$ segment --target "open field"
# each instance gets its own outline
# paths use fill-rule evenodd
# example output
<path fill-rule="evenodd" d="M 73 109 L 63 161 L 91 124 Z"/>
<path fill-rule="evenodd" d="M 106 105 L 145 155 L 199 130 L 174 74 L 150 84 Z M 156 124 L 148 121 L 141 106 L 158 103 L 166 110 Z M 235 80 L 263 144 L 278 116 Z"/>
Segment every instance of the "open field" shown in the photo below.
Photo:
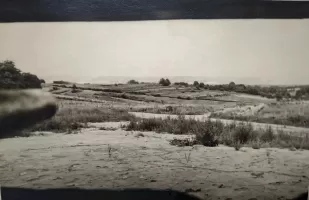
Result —
<path fill-rule="evenodd" d="M 281 119 L 288 119 L 292 116 L 308 116 L 306 102 L 295 101 L 291 102 L 283 102 L 252 95 L 175 86 L 163 87 L 155 84 L 121 85 L 104 86 L 88 84 L 77 84 L 75 88 L 70 85 L 50 85 L 42 89 L 52 92 L 57 99 L 59 110 L 53 118 L 37 125 L 24 133 L 28 137 L 12 138 L 1 140 L 0 152 L 0 184 L 7 186 L 24 186 L 38 188 L 73 187 L 92 188 L 139 188 L 174 189 L 190 193 L 203 199 L 292 199 L 306 191 L 309 183 L 308 171 L 309 161 L 309 130 L 306 125 L 297 123 L 278 125 L 284 123 L 270 123 L 269 116 Z M 255 123 L 254 117 L 263 119 L 262 123 Z M 249 124 L 242 121 L 248 119 L 253 122 Z M 237 115 L 247 118 L 236 118 Z"/>
<path fill-rule="evenodd" d="M 45 89 L 50 91 L 62 99 L 66 98 L 77 99 L 87 98 L 89 102 L 101 102 L 116 107 L 126 109 L 133 112 L 139 112 L 161 114 L 171 114 L 194 115 L 210 114 L 213 118 L 232 119 L 264 123 L 279 124 L 293 126 L 308 127 L 309 105 L 308 101 L 283 101 L 277 102 L 276 99 L 271 99 L 255 95 L 251 95 L 233 92 L 198 89 L 192 86 L 186 87 L 171 85 L 173 86 L 164 87 L 157 84 L 129 84 L 104 86 L 88 84 L 78 84 L 74 92 L 71 83 L 66 85 L 58 85 L 54 86 L 50 85 Z"/>

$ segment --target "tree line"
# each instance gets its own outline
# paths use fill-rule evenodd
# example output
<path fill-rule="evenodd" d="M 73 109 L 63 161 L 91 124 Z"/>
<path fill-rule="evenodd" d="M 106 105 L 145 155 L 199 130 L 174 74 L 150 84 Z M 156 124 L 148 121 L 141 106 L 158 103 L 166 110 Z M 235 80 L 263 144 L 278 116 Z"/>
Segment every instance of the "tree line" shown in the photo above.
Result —
<path fill-rule="evenodd" d="M 202 82 L 195 81 L 191 84 L 184 82 L 178 82 L 172 83 L 177 86 L 188 87 L 192 87 L 192 86 L 198 89 L 217 90 L 222 91 L 226 91 L 242 93 L 253 95 L 257 95 L 268 98 L 276 98 L 277 100 L 288 99 L 298 99 L 296 100 L 305 99 L 309 99 L 309 86 L 299 86 L 299 88 L 297 91 L 296 87 L 274 86 L 266 86 L 252 85 L 236 84 L 235 82 L 231 82 L 228 84 L 223 84 L 213 85 L 205 84 Z M 163 86 L 168 86 L 172 84 L 170 80 L 167 78 L 161 78 L 158 83 Z M 139 84 L 136 80 L 131 80 L 127 83 L 130 84 Z M 296 89 L 295 95 L 291 95 L 290 90 L 290 89 L 295 90 Z"/>

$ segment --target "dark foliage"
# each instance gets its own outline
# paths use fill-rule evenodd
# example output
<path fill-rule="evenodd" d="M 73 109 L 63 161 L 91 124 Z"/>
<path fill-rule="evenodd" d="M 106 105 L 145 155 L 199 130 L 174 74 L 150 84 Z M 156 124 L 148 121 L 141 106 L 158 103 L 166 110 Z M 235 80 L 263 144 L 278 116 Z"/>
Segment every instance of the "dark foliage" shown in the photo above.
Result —
<path fill-rule="evenodd" d="M 161 78 L 159 82 L 160 85 L 165 86 L 169 86 L 171 83 L 169 79 L 167 79 Z"/>
<path fill-rule="evenodd" d="M 15 63 L 12 61 L 5 60 L 7 61 L 0 62 L 0 89 L 24 89 L 33 88 L 31 89 L 37 88 L 41 88 L 41 83 L 45 83 L 44 79 L 40 79 L 35 75 L 30 73 L 26 73 L 20 72 L 22 71 L 15 67 Z"/>

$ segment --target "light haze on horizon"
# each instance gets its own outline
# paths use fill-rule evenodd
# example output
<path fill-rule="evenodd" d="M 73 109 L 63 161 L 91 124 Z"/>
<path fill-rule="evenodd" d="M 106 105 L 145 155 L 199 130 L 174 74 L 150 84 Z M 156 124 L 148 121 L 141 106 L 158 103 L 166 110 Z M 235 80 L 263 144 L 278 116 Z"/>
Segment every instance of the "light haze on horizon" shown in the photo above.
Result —
<path fill-rule="evenodd" d="M 77 22 L 53 23 L 14 23 L 0 24 L 0 60 L 13 60 L 18 68 L 25 72 L 30 72 L 47 79 L 60 79 L 64 77 L 75 77 L 74 81 L 87 81 L 104 76 L 118 76 L 145 77 L 154 76 L 158 77 L 181 76 L 217 77 L 235 77 L 235 83 L 238 78 L 246 78 L 250 77 L 258 79 L 263 83 L 282 84 L 309 84 L 309 20 L 303 20 L 175 20 L 153 21 L 127 22 Z"/>

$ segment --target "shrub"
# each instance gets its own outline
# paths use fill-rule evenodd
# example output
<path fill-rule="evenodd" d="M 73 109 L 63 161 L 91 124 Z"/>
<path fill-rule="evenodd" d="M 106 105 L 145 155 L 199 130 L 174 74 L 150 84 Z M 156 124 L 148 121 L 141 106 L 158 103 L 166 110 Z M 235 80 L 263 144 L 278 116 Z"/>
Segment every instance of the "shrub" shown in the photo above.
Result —
<path fill-rule="evenodd" d="M 200 143 L 195 139 L 187 139 L 189 138 L 183 139 L 177 139 L 175 138 L 169 142 L 172 145 L 180 147 L 188 146 L 192 146 Z"/>
<path fill-rule="evenodd" d="M 169 86 L 171 83 L 169 79 L 167 79 L 161 78 L 159 82 L 160 85 L 165 86 Z"/>
<path fill-rule="evenodd" d="M 263 133 L 260 138 L 263 142 L 272 142 L 275 138 L 274 132 L 271 126 L 268 126 L 267 128 Z"/>
<path fill-rule="evenodd" d="M 252 124 L 248 123 L 247 124 L 241 123 L 237 125 L 233 133 L 233 138 L 235 142 L 240 142 L 240 144 L 244 144 L 248 142 L 251 138 L 252 140 L 253 130 Z"/>
<path fill-rule="evenodd" d="M 255 140 L 253 140 L 251 144 L 252 144 L 252 148 L 255 149 L 260 149 L 261 147 L 261 143 L 259 139 Z"/>
<path fill-rule="evenodd" d="M 0 62 L 0 89 L 17 89 L 38 88 L 42 88 L 41 85 L 44 81 L 43 79 L 39 79 L 36 75 L 29 73 L 22 73 L 21 70 L 17 69 L 14 62 L 6 60 L 7 61 Z"/>
<path fill-rule="evenodd" d="M 173 84 L 186 87 L 190 86 L 189 85 L 189 84 L 185 82 L 176 82 Z"/>
<path fill-rule="evenodd" d="M 208 119 L 207 121 L 200 123 L 195 128 L 194 132 L 196 136 L 197 141 L 205 146 L 209 146 L 211 147 L 218 146 L 219 142 L 219 138 L 223 131 L 224 125 L 219 121 L 213 122 Z"/>
<path fill-rule="evenodd" d="M 199 88 L 204 88 L 205 86 L 206 85 L 202 82 L 199 83 Z"/>
<path fill-rule="evenodd" d="M 72 89 L 72 93 L 76 93 L 79 92 L 76 85 L 74 84 L 73 83 Z"/>
<path fill-rule="evenodd" d="M 61 81 L 53 81 L 53 84 L 61 84 L 62 85 L 69 84 L 69 82 L 60 80 Z"/>
<path fill-rule="evenodd" d="M 236 151 L 239 151 L 241 149 L 242 145 L 243 144 L 239 141 L 234 141 L 233 145 Z"/>
<path fill-rule="evenodd" d="M 144 131 L 154 131 L 159 133 L 163 132 L 175 134 L 195 134 L 195 140 L 190 142 L 186 140 L 173 140 L 172 144 L 184 146 L 198 144 L 211 147 L 218 146 L 218 144 L 223 144 L 229 146 L 233 146 L 237 151 L 244 145 L 251 145 L 253 149 L 257 149 L 276 145 L 280 147 L 293 147 L 305 149 L 309 149 L 309 137 L 307 133 L 306 137 L 292 136 L 286 133 L 278 130 L 278 136 L 275 135 L 271 126 L 266 129 L 254 130 L 252 124 L 248 123 L 234 123 L 227 125 L 218 120 L 214 122 L 209 119 L 206 121 L 197 121 L 193 119 L 185 119 L 184 115 L 179 115 L 178 118 L 172 119 L 168 117 L 165 119 L 157 118 L 138 120 L 132 120 L 126 128 L 127 130 Z"/>
<path fill-rule="evenodd" d="M 135 80 L 130 80 L 129 79 L 128 84 L 139 84 L 139 82 Z"/>

